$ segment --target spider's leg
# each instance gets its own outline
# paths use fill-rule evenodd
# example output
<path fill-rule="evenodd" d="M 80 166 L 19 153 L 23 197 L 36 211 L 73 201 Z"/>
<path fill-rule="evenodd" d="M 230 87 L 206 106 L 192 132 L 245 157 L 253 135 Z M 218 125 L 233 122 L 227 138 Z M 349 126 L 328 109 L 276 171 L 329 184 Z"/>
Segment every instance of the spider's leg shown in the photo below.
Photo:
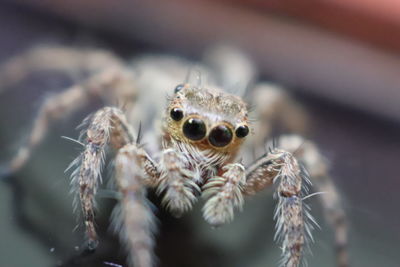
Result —
<path fill-rule="evenodd" d="M 208 198 L 203 208 L 203 216 L 207 222 L 215 226 L 217 226 L 233 220 L 235 208 L 241 209 L 243 204 L 242 187 L 245 183 L 245 167 L 238 163 L 228 164 L 222 168 L 223 174 L 209 179 L 202 189 L 203 190 L 203 197 Z"/>
<path fill-rule="evenodd" d="M 44 72 L 59 72 L 68 75 L 75 75 L 83 72 L 87 75 L 94 74 L 107 68 L 122 66 L 122 62 L 118 57 L 106 50 L 98 49 L 82 49 L 59 46 L 38 46 L 32 48 L 21 54 L 13 57 L 0 65 L 0 93 L 6 89 L 24 80 L 33 73 Z"/>
<path fill-rule="evenodd" d="M 90 119 L 89 125 L 86 131 L 85 149 L 76 160 L 71 163 L 71 167 L 77 164 L 77 168 L 72 174 L 72 185 L 76 187 L 71 189 L 78 193 L 79 198 L 88 241 L 88 249 L 94 250 L 98 244 L 97 235 L 94 224 L 94 197 L 96 193 L 98 185 L 101 179 L 101 173 L 105 155 L 106 146 L 110 144 L 113 148 L 118 149 L 128 143 L 133 142 L 133 131 L 127 122 L 125 117 L 119 109 L 107 107 L 96 112 Z"/>
<path fill-rule="evenodd" d="M 254 89 L 251 94 L 252 104 L 254 107 L 255 116 L 257 119 L 257 123 L 254 130 L 257 134 L 253 137 L 253 141 L 252 145 L 257 155 L 264 152 L 262 149 L 267 139 L 271 137 L 272 131 L 277 125 L 282 127 L 286 131 L 303 135 L 308 132 L 309 125 L 308 120 L 308 115 L 301 105 L 294 100 L 284 89 L 276 85 L 267 83 L 259 83 Z"/>
<path fill-rule="evenodd" d="M 329 167 L 327 161 L 320 152 L 314 143 L 295 135 L 281 136 L 279 142 L 279 147 L 289 151 L 295 151 L 296 157 L 303 162 L 310 174 L 311 180 L 313 184 L 313 188 L 318 192 L 324 192 L 318 198 L 321 202 L 327 220 L 334 230 L 337 262 L 339 267 L 349 267 L 348 246 L 348 229 L 346 215 L 341 202 L 340 195 L 328 171 Z"/>
<path fill-rule="evenodd" d="M 207 49 L 202 61 L 210 68 L 209 72 L 215 80 L 215 83 L 226 91 L 239 96 L 244 96 L 245 92 L 248 87 L 251 87 L 256 78 L 257 73 L 256 68 L 252 60 L 242 51 L 232 46 L 220 44 L 212 46 L 208 49 Z"/>
<path fill-rule="evenodd" d="M 171 148 L 169 148 L 164 150 L 161 156 L 160 166 L 161 170 L 160 184 L 157 190 L 158 193 L 164 193 L 162 201 L 164 205 L 168 208 L 173 215 L 178 216 L 187 211 L 190 210 L 193 204 L 196 200 L 196 193 L 200 192 L 200 189 L 194 181 L 195 172 L 188 169 L 187 159 L 177 151 Z"/>
<path fill-rule="evenodd" d="M 122 97 L 123 92 L 130 90 L 133 95 L 136 92 L 132 78 L 129 73 L 119 69 L 108 69 L 90 77 L 85 81 L 50 97 L 41 106 L 37 116 L 33 123 L 33 126 L 25 145 L 21 147 L 16 154 L 4 168 L 8 174 L 18 171 L 26 162 L 29 159 L 33 149 L 44 139 L 49 127 L 52 122 L 68 116 L 84 106 L 93 98 L 101 96 L 105 98 L 109 94 L 118 97 Z"/>
<path fill-rule="evenodd" d="M 138 148 L 136 144 L 128 144 L 119 150 L 116 158 L 115 167 L 115 178 L 120 197 L 119 205 L 114 210 L 113 214 L 114 228 L 119 235 L 121 241 L 125 243 L 129 251 L 129 262 L 130 266 L 139 267 L 150 267 L 154 266 L 153 245 L 154 247 L 153 234 L 155 227 L 154 216 L 147 200 L 146 195 L 146 185 L 155 186 L 154 182 L 158 177 L 158 175 L 150 176 L 144 165 L 144 161 L 151 160 L 141 148 Z M 151 168 L 154 170 L 149 173 L 157 174 L 156 169 Z"/>
<path fill-rule="evenodd" d="M 243 189 L 243 193 L 251 195 L 256 193 L 272 184 L 275 180 L 279 184 L 275 195 L 278 199 L 278 203 L 274 217 L 276 221 L 276 238 L 281 243 L 282 251 L 282 266 L 289 267 L 296 267 L 300 265 L 303 254 L 303 249 L 306 243 L 307 238 L 310 237 L 310 226 L 307 222 L 313 218 L 307 213 L 307 209 L 303 203 L 304 191 L 307 179 L 298 162 L 291 153 L 278 149 L 274 149 L 253 163 L 246 171 L 246 184 Z"/>

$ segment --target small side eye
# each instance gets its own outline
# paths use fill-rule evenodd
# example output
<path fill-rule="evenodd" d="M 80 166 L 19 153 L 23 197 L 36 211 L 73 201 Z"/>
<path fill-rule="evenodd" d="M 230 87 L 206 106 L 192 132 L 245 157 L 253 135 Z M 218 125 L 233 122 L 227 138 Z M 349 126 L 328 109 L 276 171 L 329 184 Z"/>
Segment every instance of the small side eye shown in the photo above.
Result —
<path fill-rule="evenodd" d="M 184 84 L 180 84 L 176 86 L 174 90 L 174 93 L 176 93 L 180 91 L 184 88 Z"/>
<path fill-rule="evenodd" d="M 247 125 L 242 125 L 238 127 L 237 128 L 235 132 L 236 136 L 239 138 L 243 138 L 247 136 L 249 132 L 249 129 Z"/>
<path fill-rule="evenodd" d="M 182 109 L 178 108 L 173 108 L 172 110 L 171 108 L 170 114 L 171 118 L 176 121 L 180 121 L 183 117 L 184 116 L 183 111 Z"/>

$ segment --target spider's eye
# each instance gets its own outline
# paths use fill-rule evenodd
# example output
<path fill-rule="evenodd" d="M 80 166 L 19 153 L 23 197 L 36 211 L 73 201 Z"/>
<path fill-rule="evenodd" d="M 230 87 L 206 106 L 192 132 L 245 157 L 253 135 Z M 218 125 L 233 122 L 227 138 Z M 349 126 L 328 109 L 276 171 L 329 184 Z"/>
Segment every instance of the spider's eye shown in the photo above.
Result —
<path fill-rule="evenodd" d="M 176 86 L 174 90 L 174 93 L 176 93 L 180 91 L 184 88 L 184 84 L 180 84 Z"/>
<path fill-rule="evenodd" d="M 232 132 L 227 126 L 223 125 L 219 125 L 219 126 L 214 127 L 211 131 L 208 138 L 210 143 L 214 146 L 217 147 L 223 147 L 227 145 L 231 142 L 233 135 L 232 137 Z"/>
<path fill-rule="evenodd" d="M 249 130 L 248 126 L 244 125 L 238 127 L 237 128 L 235 132 L 236 136 L 239 138 L 243 138 L 247 136 L 249 132 Z"/>
<path fill-rule="evenodd" d="M 173 108 L 172 110 L 171 108 L 170 114 L 171 118 L 176 121 L 180 121 L 183 117 L 184 116 L 183 111 L 182 109 L 178 108 Z"/>
<path fill-rule="evenodd" d="M 200 140 L 204 138 L 206 134 L 206 126 L 204 122 L 200 119 L 196 118 L 190 118 L 184 123 L 183 128 L 183 132 L 184 134 L 187 138 L 195 141 Z"/>

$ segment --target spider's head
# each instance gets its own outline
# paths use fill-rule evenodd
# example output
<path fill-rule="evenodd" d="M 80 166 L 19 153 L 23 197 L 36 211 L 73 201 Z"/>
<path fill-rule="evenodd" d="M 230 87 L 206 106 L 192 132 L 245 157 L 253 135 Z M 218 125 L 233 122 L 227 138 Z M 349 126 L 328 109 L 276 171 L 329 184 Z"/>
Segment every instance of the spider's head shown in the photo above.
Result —
<path fill-rule="evenodd" d="M 174 95 L 169 104 L 164 122 L 164 134 L 167 139 L 173 139 L 179 142 L 188 143 L 202 150 L 206 149 L 226 153 L 235 154 L 249 132 L 247 107 L 244 101 L 240 98 L 217 89 L 203 88 L 192 86 L 188 84 L 177 85 L 175 89 Z"/>

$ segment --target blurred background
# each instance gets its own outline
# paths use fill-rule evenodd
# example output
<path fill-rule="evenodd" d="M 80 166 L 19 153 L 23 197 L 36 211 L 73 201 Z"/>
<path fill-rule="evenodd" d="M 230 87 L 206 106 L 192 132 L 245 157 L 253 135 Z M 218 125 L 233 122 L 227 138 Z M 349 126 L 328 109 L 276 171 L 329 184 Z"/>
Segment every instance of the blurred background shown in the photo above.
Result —
<path fill-rule="evenodd" d="M 400 3 L 394 0 L 372 1 L 368 0 L 248 1 L 197 1 L 75 0 L 63 1 L 41 0 L 1 0 L 0 5 L 0 61 L 4 62 L 34 46 L 47 45 L 65 45 L 77 47 L 98 47 L 112 51 L 126 58 L 145 53 L 167 53 L 198 60 L 206 48 L 213 44 L 224 42 L 238 47 L 254 59 L 263 80 L 275 82 L 287 88 L 307 109 L 312 119 L 309 137 L 316 142 L 330 162 L 332 177 L 343 197 L 343 203 L 349 218 L 350 252 L 351 266 L 400 266 L 400 213 L 398 195 L 400 180 L 398 169 L 400 150 Z M 123 249 L 108 228 L 111 207 L 115 204 L 113 200 L 101 198 L 97 224 L 101 234 L 101 245 L 93 255 L 79 256 L 83 240 L 82 229 L 75 230 L 76 220 L 72 212 L 72 198 L 69 192 L 69 177 L 63 171 L 78 152 L 79 147 L 64 140 L 60 136 L 77 137 L 76 127 L 86 115 L 102 105 L 94 100 L 91 105 L 69 118 L 53 125 L 45 142 L 35 150 L 34 156 L 23 169 L 14 175 L 11 181 L 0 184 L 0 266 L 106 266 L 103 262 L 112 262 L 125 266 Z M 159 227 L 156 251 L 161 266 L 185 267 L 190 266 L 277 266 L 280 250 L 273 241 L 273 201 L 269 191 L 246 201 L 243 213 L 238 213 L 234 222 L 219 229 L 213 229 L 202 220 L 199 208 L 178 220 L 158 209 Z M 39 106 L 49 94 L 60 91 L 74 81 L 70 76 L 59 73 L 36 73 L 18 84 L 0 90 L 0 163 L 10 159 L 27 135 Z M 314 254 L 308 257 L 309 266 L 335 266 L 333 234 L 323 218 L 321 208 L 315 196 L 310 203 L 322 229 L 315 231 L 315 243 L 310 246 Z"/>

